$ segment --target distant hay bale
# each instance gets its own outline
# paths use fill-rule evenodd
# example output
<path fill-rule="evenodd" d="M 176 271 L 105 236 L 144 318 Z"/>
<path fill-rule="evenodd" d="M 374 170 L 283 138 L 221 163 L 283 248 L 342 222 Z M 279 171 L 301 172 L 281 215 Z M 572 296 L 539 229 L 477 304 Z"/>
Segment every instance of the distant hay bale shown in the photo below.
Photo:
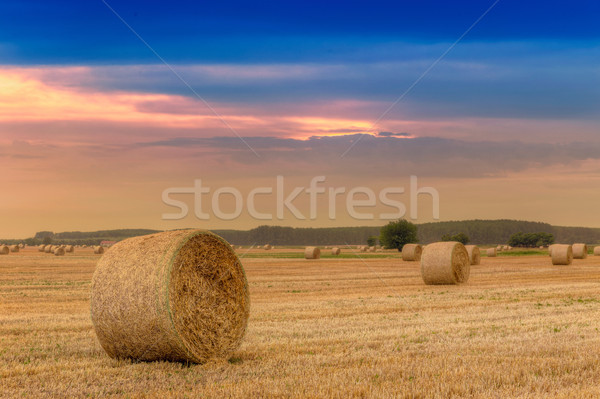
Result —
<path fill-rule="evenodd" d="M 17 253 L 21 250 L 20 249 L 19 245 L 13 245 L 11 246 L 10 247 L 10 252 Z"/>
<path fill-rule="evenodd" d="M 18 245 L 20 249 L 24 249 L 25 248 L 25 244 L 21 243 Z"/>
<path fill-rule="evenodd" d="M 402 253 L 402 260 L 405 261 L 420 261 L 421 259 L 422 253 L 422 249 L 421 245 L 417 244 L 406 244 L 403 246 Z"/>
<path fill-rule="evenodd" d="M 206 231 L 194 230 L 178 230 L 131 238 L 115 244 L 99 261 L 92 279 L 91 304 L 91 317 L 99 342 L 110 357 L 133 359 L 137 361 L 153 361 L 160 360 L 202 363 L 212 359 L 228 359 L 239 346 L 246 330 L 250 307 L 248 284 L 242 265 L 232 249 L 221 237 Z"/>
<path fill-rule="evenodd" d="M 74 246 L 72 245 L 69 245 L 65 246 L 65 252 L 69 253 L 73 253 L 74 251 Z"/>
<path fill-rule="evenodd" d="M 335 256 L 340 255 L 341 252 L 340 248 L 336 247 L 335 247 L 331 249 L 331 254 Z"/>
<path fill-rule="evenodd" d="M 263 246 L 263 249 L 266 250 L 271 250 L 272 248 L 272 246 L 268 244 L 267 244 Z"/>
<path fill-rule="evenodd" d="M 498 252 L 502 251 L 503 247 L 500 245 L 499 244 L 496 248 L 497 252 Z"/>
<path fill-rule="evenodd" d="M 46 245 L 44 251 L 46 253 L 52 253 L 52 245 Z"/>
<path fill-rule="evenodd" d="M 594 252 L 593 250 L 594 256 L 600 256 L 600 246 L 596 246 L 595 248 L 594 246 Z"/>
<path fill-rule="evenodd" d="M 65 254 L 65 249 L 63 247 L 59 247 L 54 250 L 54 255 L 57 256 L 64 256 Z"/>
<path fill-rule="evenodd" d="M 104 247 L 100 246 L 96 246 L 95 248 L 94 246 L 94 254 L 104 254 L 105 251 Z"/>
<path fill-rule="evenodd" d="M 588 249 L 586 244 L 581 243 L 577 243 L 572 245 L 573 257 L 575 259 L 586 259 L 588 254 Z"/>
<path fill-rule="evenodd" d="M 552 265 L 571 265 L 573 258 L 573 249 L 571 245 L 567 245 L 555 244 L 552 250 Z"/>
<path fill-rule="evenodd" d="M 10 251 L 9 247 L 5 245 L 1 245 L 0 248 L 0 255 L 6 255 L 10 253 Z"/>
<path fill-rule="evenodd" d="M 365 246 L 361 246 L 360 249 L 361 252 L 365 252 L 367 251 L 367 247 Z"/>
<path fill-rule="evenodd" d="M 465 248 L 467 251 L 469 256 L 470 264 L 473 265 L 480 265 L 481 256 L 479 247 L 475 245 L 466 245 Z"/>
<path fill-rule="evenodd" d="M 509 247 L 507 245 L 503 245 L 505 246 L 502 246 L 502 250 L 505 251 L 509 250 Z"/>
<path fill-rule="evenodd" d="M 375 246 L 370 246 L 369 248 L 368 246 L 368 251 L 371 252 L 375 252 L 376 250 Z"/>
<path fill-rule="evenodd" d="M 38 247 L 38 251 L 40 252 L 44 252 L 45 248 L 45 245 L 39 245 Z"/>
<path fill-rule="evenodd" d="M 447 284 L 459 284 L 467 282 L 470 274 L 470 262 L 468 253 L 464 245 L 458 242 L 436 242 L 438 243 L 429 244 L 423 252 L 421 259 L 421 275 L 426 285 Z"/>
<path fill-rule="evenodd" d="M 319 259 L 320 257 L 320 249 L 317 247 L 306 247 L 304 253 L 305 260 L 306 259 Z"/>
<path fill-rule="evenodd" d="M 489 257 L 496 257 L 497 255 L 497 249 L 495 248 L 488 248 L 486 251 L 486 256 Z"/>

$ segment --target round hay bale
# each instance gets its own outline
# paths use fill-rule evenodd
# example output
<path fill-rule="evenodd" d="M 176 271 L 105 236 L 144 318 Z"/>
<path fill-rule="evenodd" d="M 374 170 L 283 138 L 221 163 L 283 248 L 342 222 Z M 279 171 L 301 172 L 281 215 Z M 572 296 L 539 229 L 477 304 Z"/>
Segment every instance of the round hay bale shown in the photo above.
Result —
<path fill-rule="evenodd" d="M 271 250 L 272 248 L 272 246 L 268 244 L 267 244 L 263 246 L 263 249 L 266 250 Z"/>
<path fill-rule="evenodd" d="M 361 246 L 360 249 L 361 252 L 365 252 L 367 251 L 367 247 L 365 246 Z"/>
<path fill-rule="evenodd" d="M 335 256 L 340 255 L 341 252 L 340 248 L 336 247 L 335 247 L 331 249 L 331 254 Z"/>
<path fill-rule="evenodd" d="M 495 248 L 488 248 L 486 251 L 486 256 L 489 257 L 496 257 L 497 255 L 497 249 Z"/>
<path fill-rule="evenodd" d="M 17 245 L 13 245 L 11 246 L 10 247 L 10 252 L 17 253 L 20 251 L 20 247 Z"/>
<path fill-rule="evenodd" d="M 402 253 L 402 260 L 405 261 L 420 261 L 421 259 L 422 253 L 422 249 L 421 245 L 417 244 L 406 244 L 403 246 Z"/>
<path fill-rule="evenodd" d="M 54 255 L 57 256 L 64 256 L 65 254 L 65 249 L 63 247 L 59 247 L 54 250 Z"/>
<path fill-rule="evenodd" d="M 421 259 L 421 272 L 423 280 L 427 285 L 444 284 L 459 284 L 467 282 L 470 274 L 470 262 L 468 253 L 464 245 L 458 242 L 436 242 L 438 243 L 429 244 L 423 253 Z"/>
<path fill-rule="evenodd" d="M 95 248 L 94 246 L 94 254 L 104 254 L 105 251 L 104 247 L 100 246 L 96 246 Z"/>
<path fill-rule="evenodd" d="M 317 247 L 306 247 L 304 253 L 305 260 L 306 259 L 319 259 L 320 257 L 320 249 Z"/>
<path fill-rule="evenodd" d="M 52 246 L 50 245 L 46 245 L 44 249 L 44 252 L 47 253 L 51 253 L 52 251 Z"/>
<path fill-rule="evenodd" d="M 21 243 L 18 245 L 20 249 L 24 249 L 25 248 L 25 244 Z"/>
<path fill-rule="evenodd" d="M 40 252 L 44 252 L 45 248 L 45 245 L 39 245 L 38 247 L 38 251 Z"/>
<path fill-rule="evenodd" d="M 466 245 L 465 248 L 467 251 L 469 256 L 470 264 L 473 265 L 480 265 L 481 256 L 479 247 L 475 245 Z"/>
<path fill-rule="evenodd" d="M 573 258 L 573 250 L 571 245 L 563 245 L 557 244 L 553 246 L 552 255 L 552 265 L 571 265 Z"/>
<path fill-rule="evenodd" d="M 1 245 L 0 248 L 0 255 L 6 255 L 10 253 L 10 251 L 9 247 L 5 245 Z"/>
<path fill-rule="evenodd" d="M 600 246 L 596 246 L 595 248 L 594 246 L 594 256 L 600 256 Z"/>
<path fill-rule="evenodd" d="M 236 254 L 222 238 L 210 232 L 197 230 L 178 230 L 131 238 L 115 244 L 99 261 L 92 279 L 91 314 L 94 327 L 100 343 L 110 357 L 150 361 L 160 360 L 202 363 L 210 359 L 227 359 L 239 346 L 245 333 L 249 316 L 250 300 L 247 280 L 242 266 Z"/>
<path fill-rule="evenodd" d="M 371 252 L 375 252 L 376 250 L 375 246 L 370 246 L 369 248 L 368 246 L 368 251 Z"/>
<path fill-rule="evenodd" d="M 550 258 L 552 255 L 553 246 L 554 247 L 559 244 L 551 244 L 550 246 L 549 244 L 548 250 Z"/>
<path fill-rule="evenodd" d="M 588 254 L 588 249 L 586 244 L 581 243 L 577 243 L 572 245 L 573 257 L 575 259 L 586 259 Z"/>
<path fill-rule="evenodd" d="M 65 246 L 65 252 L 69 253 L 73 253 L 74 251 L 74 246 L 72 245 L 69 245 Z"/>

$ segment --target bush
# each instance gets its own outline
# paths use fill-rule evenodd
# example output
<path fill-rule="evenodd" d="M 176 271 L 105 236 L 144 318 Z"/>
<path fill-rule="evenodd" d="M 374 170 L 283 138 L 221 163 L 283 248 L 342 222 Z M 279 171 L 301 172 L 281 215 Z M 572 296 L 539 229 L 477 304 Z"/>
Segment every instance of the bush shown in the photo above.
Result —
<path fill-rule="evenodd" d="M 448 234 L 444 234 L 441 238 L 441 241 L 454 241 L 462 243 L 464 245 L 468 244 L 470 242 L 470 238 L 464 233 L 457 233 L 459 234 L 452 235 Z"/>
<path fill-rule="evenodd" d="M 526 233 L 520 232 L 512 235 L 508 241 L 508 245 L 515 247 L 530 247 L 528 248 L 543 246 L 548 246 L 554 243 L 555 240 L 553 234 L 549 233 L 542 232 L 536 233 Z"/>

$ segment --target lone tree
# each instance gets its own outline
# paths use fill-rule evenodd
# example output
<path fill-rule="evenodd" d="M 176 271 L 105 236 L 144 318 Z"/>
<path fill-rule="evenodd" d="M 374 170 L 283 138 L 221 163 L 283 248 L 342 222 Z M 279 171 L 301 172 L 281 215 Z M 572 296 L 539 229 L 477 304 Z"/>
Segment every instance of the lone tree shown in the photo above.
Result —
<path fill-rule="evenodd" d="M 461 243 L 464 245 L 468 244 L 470 242 L 470 238 L 464 233 L 461 233 L 463 232 L 453 235 L 448 234 L 444 234 L 441 238 L 442 241 L 456 241 Z"/>
<path fill-rule="evenodd" d="M 418 241 L 417 232 L 417 226 L 409 221 L 400 219 L 402 220 L 391 222 L 381 228 L 379 240 L 384 247 L 388 249 L 397 249 L 401 252 L 404 245 L 410 243 L 415 243 Z"/>

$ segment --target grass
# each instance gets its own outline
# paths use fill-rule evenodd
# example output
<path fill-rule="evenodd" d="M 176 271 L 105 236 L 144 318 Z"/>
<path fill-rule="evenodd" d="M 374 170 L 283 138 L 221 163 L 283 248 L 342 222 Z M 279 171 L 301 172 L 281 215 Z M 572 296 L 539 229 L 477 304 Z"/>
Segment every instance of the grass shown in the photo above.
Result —
<path fill-rule="evenodd" d="M 251 290 L 252 310 L 245 341 L 230 359 L 197 365 L 164 362 L 144 363 L 110 359 L 98 344 L 89 317 L 90 281 L 98 256 L 83 252 L 61 257 L 26 252 L 0 257 L 0 398 L 95 397 L 128 398 L 165 397 L 253 398 L 272 397 L 375 397 L 424 398 L 523 397 L 599 398 L 600 330 L 600 259 L 575 260 L 573 266 L 552 266 L 548 256 L 484 258 L 480 266 L 473 267 L 468 285 L 459 286 L 425 286 L 420 278 L 419 264 L 392 258 L 337 259 L 311 260 L 272 257 L 243 259 Z"/>

